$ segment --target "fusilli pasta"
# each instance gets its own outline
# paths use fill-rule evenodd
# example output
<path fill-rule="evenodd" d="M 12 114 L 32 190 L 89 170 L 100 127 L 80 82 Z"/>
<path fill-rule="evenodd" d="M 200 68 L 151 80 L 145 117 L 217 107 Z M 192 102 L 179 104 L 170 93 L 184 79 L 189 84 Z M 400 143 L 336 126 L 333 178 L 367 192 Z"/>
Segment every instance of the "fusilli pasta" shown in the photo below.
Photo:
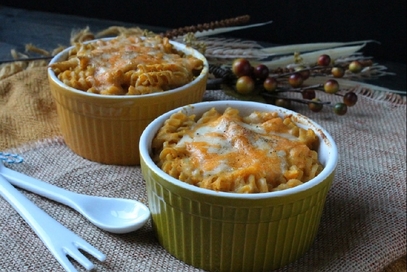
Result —
<path fill-rule="evenodd" d="M 162 126 L 154 139 L 152 144 L 154 160 L 161 169 L 170 175 L 180 180 L 200 187 L 218 191 L 245 193 L 255 193 L 268 192 L 292 188 L 310 180 L 320 173 L 323 167 L 318 160 L 318 155 L 315 150 L 319 140 L 315 133 L 312 129 L 304 129 L 296 125 L 290 116 L 281 117 L 275 112 L 254 112 L 247 116 L 242 117 L 237 109 L 227 108 L 222 114 L 213 108 L 196 120 L 194 115 L 188 116 L 182 112 L 174 113 Z"/>
<path fill-rule="evenodd" d="M 50 66 L 60 80 L 67 85 L 80 90 L 93 93 L 111 95 L 139 95 L 165 91 L 182 86 L 192 81 L 200 72 L 203 68 L 203 61 L 192 56 L 186 55 L 176 50 L 167 38 L 158 36 L 152 37 L 130 36 L 119 36 L 108 40 L 97 40 L 87 43 L 78 43 L 71 49 L 67 60 L 51 64 Z"/>

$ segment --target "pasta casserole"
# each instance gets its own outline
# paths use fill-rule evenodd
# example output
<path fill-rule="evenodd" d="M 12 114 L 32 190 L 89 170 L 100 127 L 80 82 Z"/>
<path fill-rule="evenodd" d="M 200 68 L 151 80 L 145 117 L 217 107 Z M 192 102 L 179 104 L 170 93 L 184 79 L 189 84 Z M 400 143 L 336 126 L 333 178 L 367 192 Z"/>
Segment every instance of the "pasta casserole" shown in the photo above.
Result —
<path fill-rule="evenodd" d="M 175 178 L 199 187 L 219 191 L 241 193 L 256 193 L 269 192 L 291 188 L 308 181 L 320 173 L 323 167 L 319 161 L 316 149 L 320 141 L 312 129 L 303 129 L 294 122 L 291 116 L 280 117 L 277 112 L 264 112 L 254 111 L 246 116 L 241 116 L 237 109 L 229 107 L 222 113 L 213 108 L 207 111 L 199 118 L 194 115 L 187 115 L 181 111 L 174 114 L 167 120 L 157 133 L 152 142 L 153 158 L 156 164 L 164 171 Z"/>
<path fill-rule="evenodd" d="M 71 87 L 91 93 L 110 95 L 139 95 L 165 91 L 182 86 L 192 81 L 203 70 L 203 61 L 199 59 L 176 50 L 167 38 L 158 36 L 149 37 L 122 35 L 111 39 L 102 39 L 84 43 L 76 43 L 69 53 L 67 60 L 50 64 L 51 68 L 62 82 Z"/>

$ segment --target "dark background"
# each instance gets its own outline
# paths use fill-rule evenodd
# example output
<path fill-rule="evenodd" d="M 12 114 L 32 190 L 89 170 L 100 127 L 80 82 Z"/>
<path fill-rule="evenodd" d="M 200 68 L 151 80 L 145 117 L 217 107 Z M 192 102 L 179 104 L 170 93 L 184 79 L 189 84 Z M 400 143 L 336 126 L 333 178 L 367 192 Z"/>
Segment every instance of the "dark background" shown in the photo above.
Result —
<path fill-rule="evenodd" d="M 363 40 L 374 40 L 380 43 L 370 43 L 363 49 L 364 55 L 371 56 L 378 60 L 392 61 L 406 63 L 406 1 L 364 0 L 325 1 L 321 0 L 315 1 L 286 0 L 276 1 L 243 1 L 239 0 L 197 1 L 161 1 L 153 0 L 125 1 L 119 0 L 101 1 L 71 0 L 61 1 L 33 0 L 29 1 L 17 0 L 0 0 L 0 5 L 42 11 L 76 15 L 94 18 L 106 19 L 138 24 L 175 28 L 224 19 L 247 14 L 251 16 L 250 23 L 273 21 L 273 23 L 266 26 L 235 32 L 228 34 L 238 38 L 251 39 L 278 44 L 288 44 L 322 42 L 341 42 Z"/>

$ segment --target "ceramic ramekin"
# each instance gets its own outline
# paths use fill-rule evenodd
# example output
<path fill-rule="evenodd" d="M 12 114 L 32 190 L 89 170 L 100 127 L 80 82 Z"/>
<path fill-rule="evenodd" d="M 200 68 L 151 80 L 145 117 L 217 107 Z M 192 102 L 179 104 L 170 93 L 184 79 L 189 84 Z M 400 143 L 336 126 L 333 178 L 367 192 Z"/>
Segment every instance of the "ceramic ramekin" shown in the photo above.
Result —
<path fill-rule="evenodd" d="M 176 42 L 171 42 L 177 50 L 196 57 L 204 61 L 204 67 L 200 75 L 191 82 L 181 87 L 164 92 L 141 95 L 131 95 L 123 96 L 92 94 L 68 86 L 59 80 L 51 68 L 48 69 L 48 76 L 52 95 L 55 100 L 62 134 L 67 145 L 77 154 L 89 160 L 106 164 L 123 165 L 139 165 L 139 139 L 142 132 L 153 119 L 168 111 L 181 106 L 202 101 L 206 86 L 208 71 L 208 63 L 204 56 L 192 48 Z M 66 59 L 71 48 L 67 48 L 52 59 L 50 64 Z"/>
<path fill-rule="evenodd" d="M 216 101 L 198 103 L 173 110 L 155 119 L 144 131 L 140 139 L 140 151 L 142 174 L 146 181 L 149 205 L 152 214 L 153 226 L 159 241 L 166 250 L 177 258 L 193 266 L 210 271 L 268 271 L 279 268 L 297 259 L 308 250 L 315 238 L 319 225 L 327 194 L 333 179 L 338 157 L 336 144 L 327 131 L 306 117 L 286 109 L 261 103 L 237 101 Z M 299 126 L 311 128 L 315 131 L 320 141 L 318 151 L 320 160 L 324 167 L 323 171 L 315 178 L 294 188 L 275 192 L 255 194 L 244 194 L 217 192 L 200 188 L 180 181 L 163 172 L 151 159 L 151 142 L 157 131 L 172 114 L 181 110 L 199 115 L 213 107 L 221 111 L 230 106 L 239 109 L 243 115 L 255 110 L 264 111 L 278 111 L 282 116 L 289 114 L 294 116 Z"/>

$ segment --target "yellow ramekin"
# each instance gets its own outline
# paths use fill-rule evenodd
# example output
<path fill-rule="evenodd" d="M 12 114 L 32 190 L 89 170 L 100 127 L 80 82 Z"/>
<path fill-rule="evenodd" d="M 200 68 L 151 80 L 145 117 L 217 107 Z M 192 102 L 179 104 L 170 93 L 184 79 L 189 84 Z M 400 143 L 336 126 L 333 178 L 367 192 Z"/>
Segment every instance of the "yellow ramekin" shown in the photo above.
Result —
<path fill-rule="evenodd" d="M 92 94 L 68 86 L 58 79 L 52 69 L 48 67 L 48 76 L 52 95 L 55 99 L 62 135 L 67 145 L 77 154 L 89 160 L 106 164 L 123 165 L 139 165 L 139 138 L 145 127 L 155 118 L 168 111 L 178 107 L 202 101 L 203 95 L 206 89 L 207 76 L 209 67 L 207 61 L 204 56 L 194 49 L 177 42 L 171 42 L 177 50 L 196 57 L 204 61 L 204 67 L 200 75 L 191 82 L 181 87 L 164 92 L 141 95 L 129 95 L 123 96 Z M 52 59 L 50 64 L 66 59 L 71 48 L 67 48 Z"/>
<path fill-rule="evenodd" d="M 208 271 L 268 271 L 279 268 L 297 259 L 307 251 L 313 242 L 318 229 L 327 194 L 333 179 L 338 157 L 336 144 L 327 131 L 306 117 L 286 109 L 261 103 L 240 101 L 217 101 L 198 103 L 173 110 L 152 121 L 144 131 L 140 139 L 141 168 L 143 176 L 146 181 L 149 205 L 151 211 L 154 229 L 161 245 L 170 253 L 186 263 Z M 229 106 L 238 109 L 244 115 L 256 110 L 261 111 L 277 111 L 281 116 L 292 115 L 299 126 L 313 129 L 320 140 L 318 151 L 320 160 L 324 167 L 323 171 L 315 178 L 294 188 L 276 192 L 253 194 L 245 194 L 218 192 L 200 188 L 175 179 L 161 170 L 151 159 L 151 142 L 157 131 L 172 114 L 181 110 L 198 116 L 213 107 L 222 112 Z"/>

